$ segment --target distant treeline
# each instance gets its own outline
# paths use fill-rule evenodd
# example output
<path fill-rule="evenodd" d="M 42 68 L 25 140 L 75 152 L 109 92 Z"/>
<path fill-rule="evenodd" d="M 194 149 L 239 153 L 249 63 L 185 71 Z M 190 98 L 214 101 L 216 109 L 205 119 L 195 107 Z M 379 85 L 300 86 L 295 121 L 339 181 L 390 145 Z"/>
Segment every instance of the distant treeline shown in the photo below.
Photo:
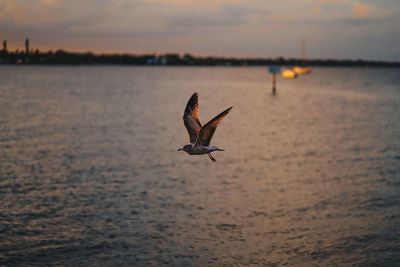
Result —
<path fill-rule="evenodd" d="M 181 55 L 174 53 L 169 53 L 161 55 L 147 54 L 142 55 L 126 54 L 95 54 L 90 52 L 84 53 L 69 52 L 62 50 L 43 52 L 37 50 L 28 52 L 22 51 L 7 51 L 3 49 L 0 52 L 0 64 L 23 64 L 46 65 L 56 65 L 60 64 L 67 65 L 145 65 L 180 66 L 255 66 L 278 65 L 284 65 L 291 66 L 296 65 L 319 66 L 367 67 L 400 67 L 400 62 L 375 61 L 358 59 L 358 60 L 315 59 L 310 59 L 304 60 L 300 59 L 279 57 L 274 59 L 268 58 L 240 58 L 218 57 L 199 57 L 188 54 Z"/>

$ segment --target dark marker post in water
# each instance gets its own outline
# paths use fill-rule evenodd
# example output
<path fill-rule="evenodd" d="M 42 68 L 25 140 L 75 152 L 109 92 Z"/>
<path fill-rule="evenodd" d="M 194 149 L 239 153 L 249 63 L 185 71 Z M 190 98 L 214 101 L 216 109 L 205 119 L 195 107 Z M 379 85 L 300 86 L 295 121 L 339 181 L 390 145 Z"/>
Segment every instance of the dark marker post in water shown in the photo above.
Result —
<path fill-rule="evenodd" d="M 276 86 L 277 78 L 277 74 L 280 73 L 280 67 L 275 65 L 271 65 L 273 66 L 269 66 L 269 73 L 272 74 L 272 94 L 275 95 L 276 93 Z"/>

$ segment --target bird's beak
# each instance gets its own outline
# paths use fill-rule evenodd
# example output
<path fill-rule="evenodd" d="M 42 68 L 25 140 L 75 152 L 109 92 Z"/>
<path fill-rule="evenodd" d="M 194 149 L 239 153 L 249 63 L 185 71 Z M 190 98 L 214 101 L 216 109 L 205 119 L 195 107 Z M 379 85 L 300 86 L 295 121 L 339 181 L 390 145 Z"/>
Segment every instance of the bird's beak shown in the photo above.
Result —
<path fill-rule="evenodd" d="M 179 148 L 178 151 L 181 151 L 182 149 L 183 148 Z"/>

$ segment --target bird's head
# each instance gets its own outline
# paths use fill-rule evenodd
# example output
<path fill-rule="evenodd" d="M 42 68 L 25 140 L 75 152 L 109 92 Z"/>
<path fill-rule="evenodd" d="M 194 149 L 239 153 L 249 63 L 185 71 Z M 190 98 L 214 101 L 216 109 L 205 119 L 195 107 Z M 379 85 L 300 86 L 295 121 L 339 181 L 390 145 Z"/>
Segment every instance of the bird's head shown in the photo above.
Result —
<path fill-rule="evenodd" d="M 187 152 L 191 150 L 193 145 L 192 144 L 188 144 L 186 145 L 185 145 L 178 149 L 178 151 L 183 151 Z"/>

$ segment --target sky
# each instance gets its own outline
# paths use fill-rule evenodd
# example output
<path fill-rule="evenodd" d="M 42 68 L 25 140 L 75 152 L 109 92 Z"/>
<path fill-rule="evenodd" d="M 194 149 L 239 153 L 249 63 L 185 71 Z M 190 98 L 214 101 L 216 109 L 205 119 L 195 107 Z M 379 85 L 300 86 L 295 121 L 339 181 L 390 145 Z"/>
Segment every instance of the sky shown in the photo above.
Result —
<path fill-rule="evenodd" d="M 193 0 L 0 0 L 0 39 L 7 39 L 9 50 L 22 49 L 26 37 L 30 38 L 31 46 L 40 50 L 61 49 L 73 51 L 92 51 L 98 53 L 163 53 L 167 52 L 188 53 L 201 56 L 268 57 L 302 57 L 302 38 L 306 40 L 306 58 L 366 59 L 400 61 L 400 0 L 394 0 Z"/>

